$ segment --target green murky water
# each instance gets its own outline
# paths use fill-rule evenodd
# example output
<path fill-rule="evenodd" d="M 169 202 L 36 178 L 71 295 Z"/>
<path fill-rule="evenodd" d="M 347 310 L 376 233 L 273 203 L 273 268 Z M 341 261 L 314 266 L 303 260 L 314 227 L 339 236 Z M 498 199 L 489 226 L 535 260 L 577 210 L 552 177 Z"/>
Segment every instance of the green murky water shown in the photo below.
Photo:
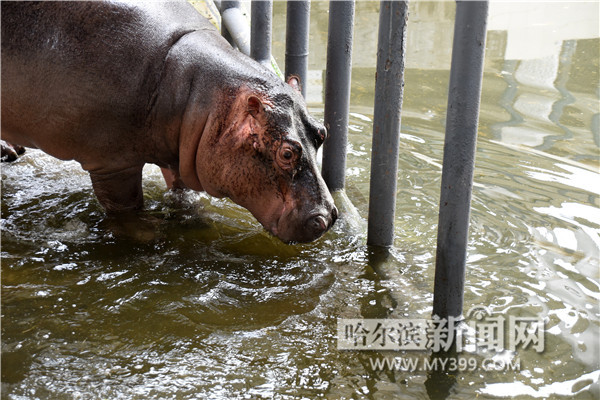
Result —
<path fill-rule="evenodd" d="M 2 166 L 2 399 L 276 398 L 467 399 L 476 398 L 598 398 L 600 319 L 599 311 L 600 185 L 599 162 L 600 130 L 598 3 L 503 3 L 491 5 L 476 165 L 464 310 L 487 305 L 494 315 L 540 317 L 545 323 L 545 349 L 520 348 L 504 357 L 521 361 L 518 370 L 408 371 L 372 367 L 373 359 L 384 357 L 429 358 L 425 352 L 337 351 L 337 318 L 428 318 L 431 312 L 437 213 L 454 7 L 452 2 L 412 2 L 409 22 L 407 66 L 399 172 L 395 248 L 383 261 L 366 248 L 364 224 L 346 218 L 317 243 L 289 247 L 267 235 L 249 213 L 230 202 L 190 193 L 182 201 L 167 194 L 158 169 L 148 166 L 144 180 L 148 226 L 157 232 L 155 240 L 116 238 L 93 195 L 89 179 L 75 162 L 59 162 L 33 150 L 14 164 Z M 364 220 L 367 207 L 378 4 L 357 2 L 347 194 Z M 328 3 L 312 3 L 309 103 L 313 114 L 323 116 L 322 92 Z M 283 66 L 285 3 L 275 2 L 274 54 Z"/>

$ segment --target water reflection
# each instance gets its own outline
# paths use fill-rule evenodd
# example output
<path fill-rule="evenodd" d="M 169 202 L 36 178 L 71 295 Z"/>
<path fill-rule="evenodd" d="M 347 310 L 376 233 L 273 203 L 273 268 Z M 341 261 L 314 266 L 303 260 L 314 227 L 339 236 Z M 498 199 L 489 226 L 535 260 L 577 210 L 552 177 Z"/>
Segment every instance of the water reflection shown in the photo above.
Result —
<path fill-rule="evenodd" d="M 396 223 L 396 246 L 383 254 L 366 247 L 364 225 L 359 219 L 340 220 L 333 230 L 314 244 L 287 247 L 268 235 L 246 211 L 228 201 L 192 194 L 179 199 L 165 194 L 159 170 L 146 168 L 144 182 L 148 218 L 159 222 L 150 228 L 158 234 L 150 240 L 116 238 L 92 194 L 89 180 L 76 163 L 61 163 L 32 151 L 17 164 L 2 167 L 2 394 L 8 398 L 163 398 L 175 395 L 185 398 L 317 398 L 448 398 L 501 397 L 508 393 L 525 396 L 597 398 L 598 362 L 600 222 L 597 185 L 599 133 L 597 3 L 492 3 L 482 101 L 465 298 L 465 308 L 483 304 L 499 315 L 540 315 L 546 320 L 546 350 L 541 354 L 526 348 L 514 355 L 521 359 L 521 371 L 412 372 L 372 368 L 372 357 L 415 355 L 336 350 L 336 319 L 370 317 L 427 318 L 431 314 L 434 257 L 444 126 L 454 2 L 411 2 Z M 370 160 L 376 27 L 378 2 L 357 2 L 353 79 L 346 192 L 360 216 L 366 217 Z M 311 111 L 321 118 L 328 2 L 312 2 L 309 98 Z M 282 61 L 285 2 L 275 2 L 275 54 Z"/>

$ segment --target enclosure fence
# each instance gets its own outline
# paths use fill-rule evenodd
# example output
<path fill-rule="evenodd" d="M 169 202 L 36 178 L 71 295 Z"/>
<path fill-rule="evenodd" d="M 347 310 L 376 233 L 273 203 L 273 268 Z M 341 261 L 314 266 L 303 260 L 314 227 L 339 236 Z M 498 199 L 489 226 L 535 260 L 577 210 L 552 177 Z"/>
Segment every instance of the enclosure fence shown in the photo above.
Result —
<path fill-rule="evenodd" d="M 488 1 L 457 0 L 444 145 L 435 270 L 433 314 L 440 318 L 462 318 L 468 234 L 475 154 L 482 80 L 488 8 Z M 408 16 L 408 1 L 380 1 L 380 7 L 375 91 L 367 243 L 371 246 L 387 248 L 393 245 L 401 115 L 404 81 L 404 65 Z M 325 87 L 325 105 L 324 122 L 329 134 L 323 149 L 322 175 L 331 192 L 344 191 L 345 181 L 347 140 L 351 79 L 351 65 L 355 0 L 331 0 L 329 4 L 329 19 Z M 249 28 L 239 1 L 214 1 L 221 14 L 223 35 L 239 50 L 265 65 L 271 65 L 272 0 L 251 0 L 251 23 Z M 306 97 L 309 45 L 310 1 L 292 0 L 287 2 L 285 68 L 284 77 L 296 76 L 300 79 L 302 94 Z"/>

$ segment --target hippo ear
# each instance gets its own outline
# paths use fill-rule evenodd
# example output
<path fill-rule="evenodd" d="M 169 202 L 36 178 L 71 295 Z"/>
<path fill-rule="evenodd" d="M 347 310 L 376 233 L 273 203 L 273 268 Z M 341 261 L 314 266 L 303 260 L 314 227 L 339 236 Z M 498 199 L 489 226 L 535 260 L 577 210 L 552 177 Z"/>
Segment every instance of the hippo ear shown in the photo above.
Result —
<path fill-rule="evenodd" d="M 287 82 L 291 87 L 300 93 L 301 93 L 301 86 L 300 79 L 298 76 L 292 75 L 288 77 Z"/>
<path fill-rule="evenodd" d="M 249 114 L 256 118 L 260 115 L 264 115 L 264 106 L 261 100 L 257 97 L 253 95 L 249 95 L 247 99 L 247 110 Z"/>

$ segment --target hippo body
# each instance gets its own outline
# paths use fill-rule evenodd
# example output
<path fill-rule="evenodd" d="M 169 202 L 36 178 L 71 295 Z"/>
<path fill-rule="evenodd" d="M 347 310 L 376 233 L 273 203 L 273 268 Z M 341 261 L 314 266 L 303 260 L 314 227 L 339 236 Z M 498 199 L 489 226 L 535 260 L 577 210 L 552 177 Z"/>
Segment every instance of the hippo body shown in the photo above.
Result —
<path fill-rule="evenodd" d="M 286 83 L 257 62 L 232 49 L 208 21 L 186 2 L 2 2 L 1 126 L 3 139 L 12 144 L 38 148 L 60 159 L 77 160 L 90 175 L 96 196 L 108 213 L 121 213 L 143 208 L 142 169 L 145 163 L 154 163 L 162 168 L 169 187 L 206 191 L 212 196 L 227 197 L 251 211 L 267 230 L 287 242 L 306 242 L 318 238 L 335 222 L 337 210 L 316 166 L 315 153 L 326 137 L 325 128 L 308 114 L 303 98 L 293 86 L 299 83 L 294 79 Z"/>

